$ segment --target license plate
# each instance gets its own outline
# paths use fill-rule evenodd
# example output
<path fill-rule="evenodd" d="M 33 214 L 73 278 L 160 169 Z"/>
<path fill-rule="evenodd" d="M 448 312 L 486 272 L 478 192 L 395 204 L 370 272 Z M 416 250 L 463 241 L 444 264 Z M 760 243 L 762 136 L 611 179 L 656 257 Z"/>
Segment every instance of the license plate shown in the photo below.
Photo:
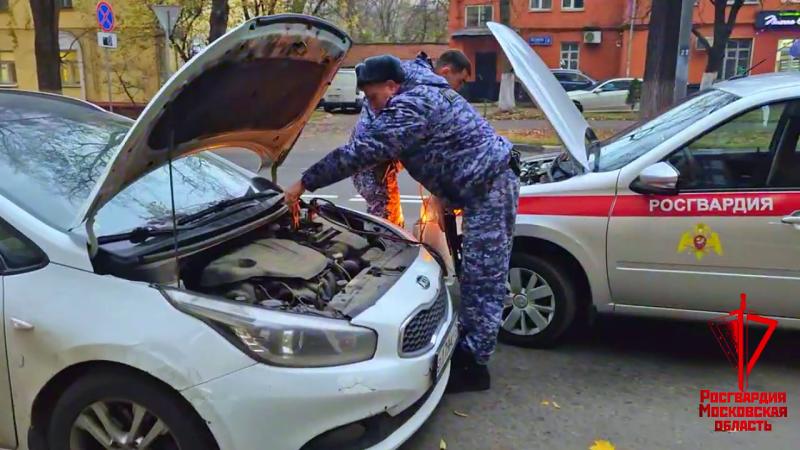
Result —
<path fill-rule="evenodd" d="M 444 369 L 454 353 L 458 340 L 458 328 L 455 316 L 454 319 L 450 326 L 435 355 L 433 361 L 432 373 L 434 376 L 434 382 L 438 381 Z"/>

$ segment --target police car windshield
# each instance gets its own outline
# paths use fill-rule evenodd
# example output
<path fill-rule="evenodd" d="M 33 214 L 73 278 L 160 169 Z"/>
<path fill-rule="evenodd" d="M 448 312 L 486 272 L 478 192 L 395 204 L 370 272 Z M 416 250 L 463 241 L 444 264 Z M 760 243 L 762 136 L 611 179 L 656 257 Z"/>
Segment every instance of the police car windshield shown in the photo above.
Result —
<path fill-rule="evenodd" d="M 610 171 L 619 169 L 646 153 L 703 117 L 739 99 L 736 95 L 716 89 L 711 89 L 686 99 L 671 109 L 651 120 L 639 122 L 615 135 L 603 142 L 598 156 L 594 161 L 596 171 Z"/>

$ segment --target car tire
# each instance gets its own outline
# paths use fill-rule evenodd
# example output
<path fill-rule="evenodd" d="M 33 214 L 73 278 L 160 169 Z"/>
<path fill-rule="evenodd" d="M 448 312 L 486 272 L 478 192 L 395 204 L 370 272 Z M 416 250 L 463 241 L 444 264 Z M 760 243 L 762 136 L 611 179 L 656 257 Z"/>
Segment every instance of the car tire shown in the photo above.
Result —
<path fill-rule="evenodd" d="M 49 450 L 93 450 L 100 442 L 86 431 L 86 424 L 96 425 L 105 433 L 101 418 L 102 413 L 112 418 L 113 423 L 128 434 L 124 439 L 145 439 L 160 424 L 165 427 L 165 434 L 158 435 L 148 449 L 217 450 L 218 447 L 205 424 L 187 402 L 175 392 L 151 379 L 128 370 L 116 369 L 106 369 L 83 376 L 66 388 L 53 407 L 48 426 L 46 438 Z M 130 433 L 134 418 L 142 414 L 138 433 Z"/>
<path fill-rule="evenodd" d="M 576 101 L 573 102 L 576 107 L 581 113 L 584 112 L 584 109 L 581 103 Z"/>
<path fill-rule="evenodd" d="M 326 113 L 331 113 L 333 112 L 333 108 L 328 106 L 324 106 L 323 109 Z"/>
<path fill-rule="evenodd" d="M 529 297 L 526 307 L 541 308 L 539 318 L 548 321 L 545 327 L 538 326 L 528 312 L 519 319 L 524 322 L 512 323 L 515 318 L 508 318 L 514 309 L 520 310 L 519 294 L 512 296 L 510 292 L 504 307 L 499 337 L 504 342 L 514 345 L 539 348 L 547 348 L 556 345 L 575 320 L 578 303 L 578 286 L 568 275 L 571 269 L 561 260 L 553 255 L 541 256 L 516 252 L 511 255 L 509 278 L 509 288 L 511 289 L 513 270 L 519 270 L 522 276 L 521 284 L 526 288 L 530 287 L 530 277 L 526 277 L 527 274 L 535 274 L 539 277 L 534 286 L 535 290 L 547 294 L 547 285 L 552 293 L 552 298 L 541 297 L 535 300 L 538 304 L 533 306 Z M 527 333 L 523 327 L 523 323 L 527 326 Z M 550 308 L 549 312 L 544 308 Z M 533 328 L 539 330 L 534 332 Z"/>

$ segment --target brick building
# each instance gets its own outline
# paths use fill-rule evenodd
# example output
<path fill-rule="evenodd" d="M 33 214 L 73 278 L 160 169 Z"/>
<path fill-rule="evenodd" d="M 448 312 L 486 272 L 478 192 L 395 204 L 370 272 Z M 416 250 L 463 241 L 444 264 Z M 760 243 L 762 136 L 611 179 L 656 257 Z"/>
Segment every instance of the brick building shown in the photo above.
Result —
<path fill-rule="evenodd" d="M 510 25 L 521 34 L 550 67 L 578 69 L 596 79 L 626 76 L 643 77 L 651 0 L 510 0 Z M 746 0 L 727 46 L 725 61 L 720 75 L 726 78 L 753 67 L 752 73 L 762 73 L 780 70 L 798 70 L 798 63 L 788 57 L 788 47 L 794 39 L 800 39 L 800 0 Z M 465 52 L 475 66 L 475 74 L 466 93 L 474 99 L 483 98 L 496 99 L 499 77 L 502 71 L 499 47 L 485 26 L 487 21 L 499 21 L 499 0 L 451 0 L 448 25 L 451 38 L 450 45 Z M 713 36 L 713 5 L 707 0 L 698 0 L 695 5 L 694 25 L 703 36 Z M 692 35 L 690 52 L 689 83 L 699 83 L 706 64 L 707 52 Z M 631 39 L 630 24 L 634 25 Z M 632 42 L 632 52 L 627 51 Z"/>

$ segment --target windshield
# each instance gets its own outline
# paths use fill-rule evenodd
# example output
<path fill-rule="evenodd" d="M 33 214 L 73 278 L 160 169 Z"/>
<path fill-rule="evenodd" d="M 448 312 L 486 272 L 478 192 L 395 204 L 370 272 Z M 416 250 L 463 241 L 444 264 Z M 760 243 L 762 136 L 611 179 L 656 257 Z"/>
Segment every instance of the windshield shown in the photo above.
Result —
<path fill-rule="evenodd" d="M 18 92 L 2 92 L 0 98 L 0 194 L 54 228 L 65 230 L 75 222 L 80 208 L 88 199 L 95 184 L 118 149 L 133 122 L 69 99 Z M 175 161 L 173 168 L 176 209 L 177 213 L 188 213 L 218 201 L 244 195 L 250 187 L 249 179 L 230 165 L 211 155 L 198 154 Z M 98 235 L 116 234 L 170 216 L 171 210 L 168 167 L 164 166 L 143 177 L 114 197 L 97 215 L 95 228 Z"/>
<path fill-rule="evenodd" d="M 727 105 L 738 99 L 736 95 L 719 90 L 713 89 L 688 98 L 671 109 L 651 120 L 639 122 L 601 143 L 597 171 L 609 171 L 619 169 L 623 167 L 702 118 Z"/>

